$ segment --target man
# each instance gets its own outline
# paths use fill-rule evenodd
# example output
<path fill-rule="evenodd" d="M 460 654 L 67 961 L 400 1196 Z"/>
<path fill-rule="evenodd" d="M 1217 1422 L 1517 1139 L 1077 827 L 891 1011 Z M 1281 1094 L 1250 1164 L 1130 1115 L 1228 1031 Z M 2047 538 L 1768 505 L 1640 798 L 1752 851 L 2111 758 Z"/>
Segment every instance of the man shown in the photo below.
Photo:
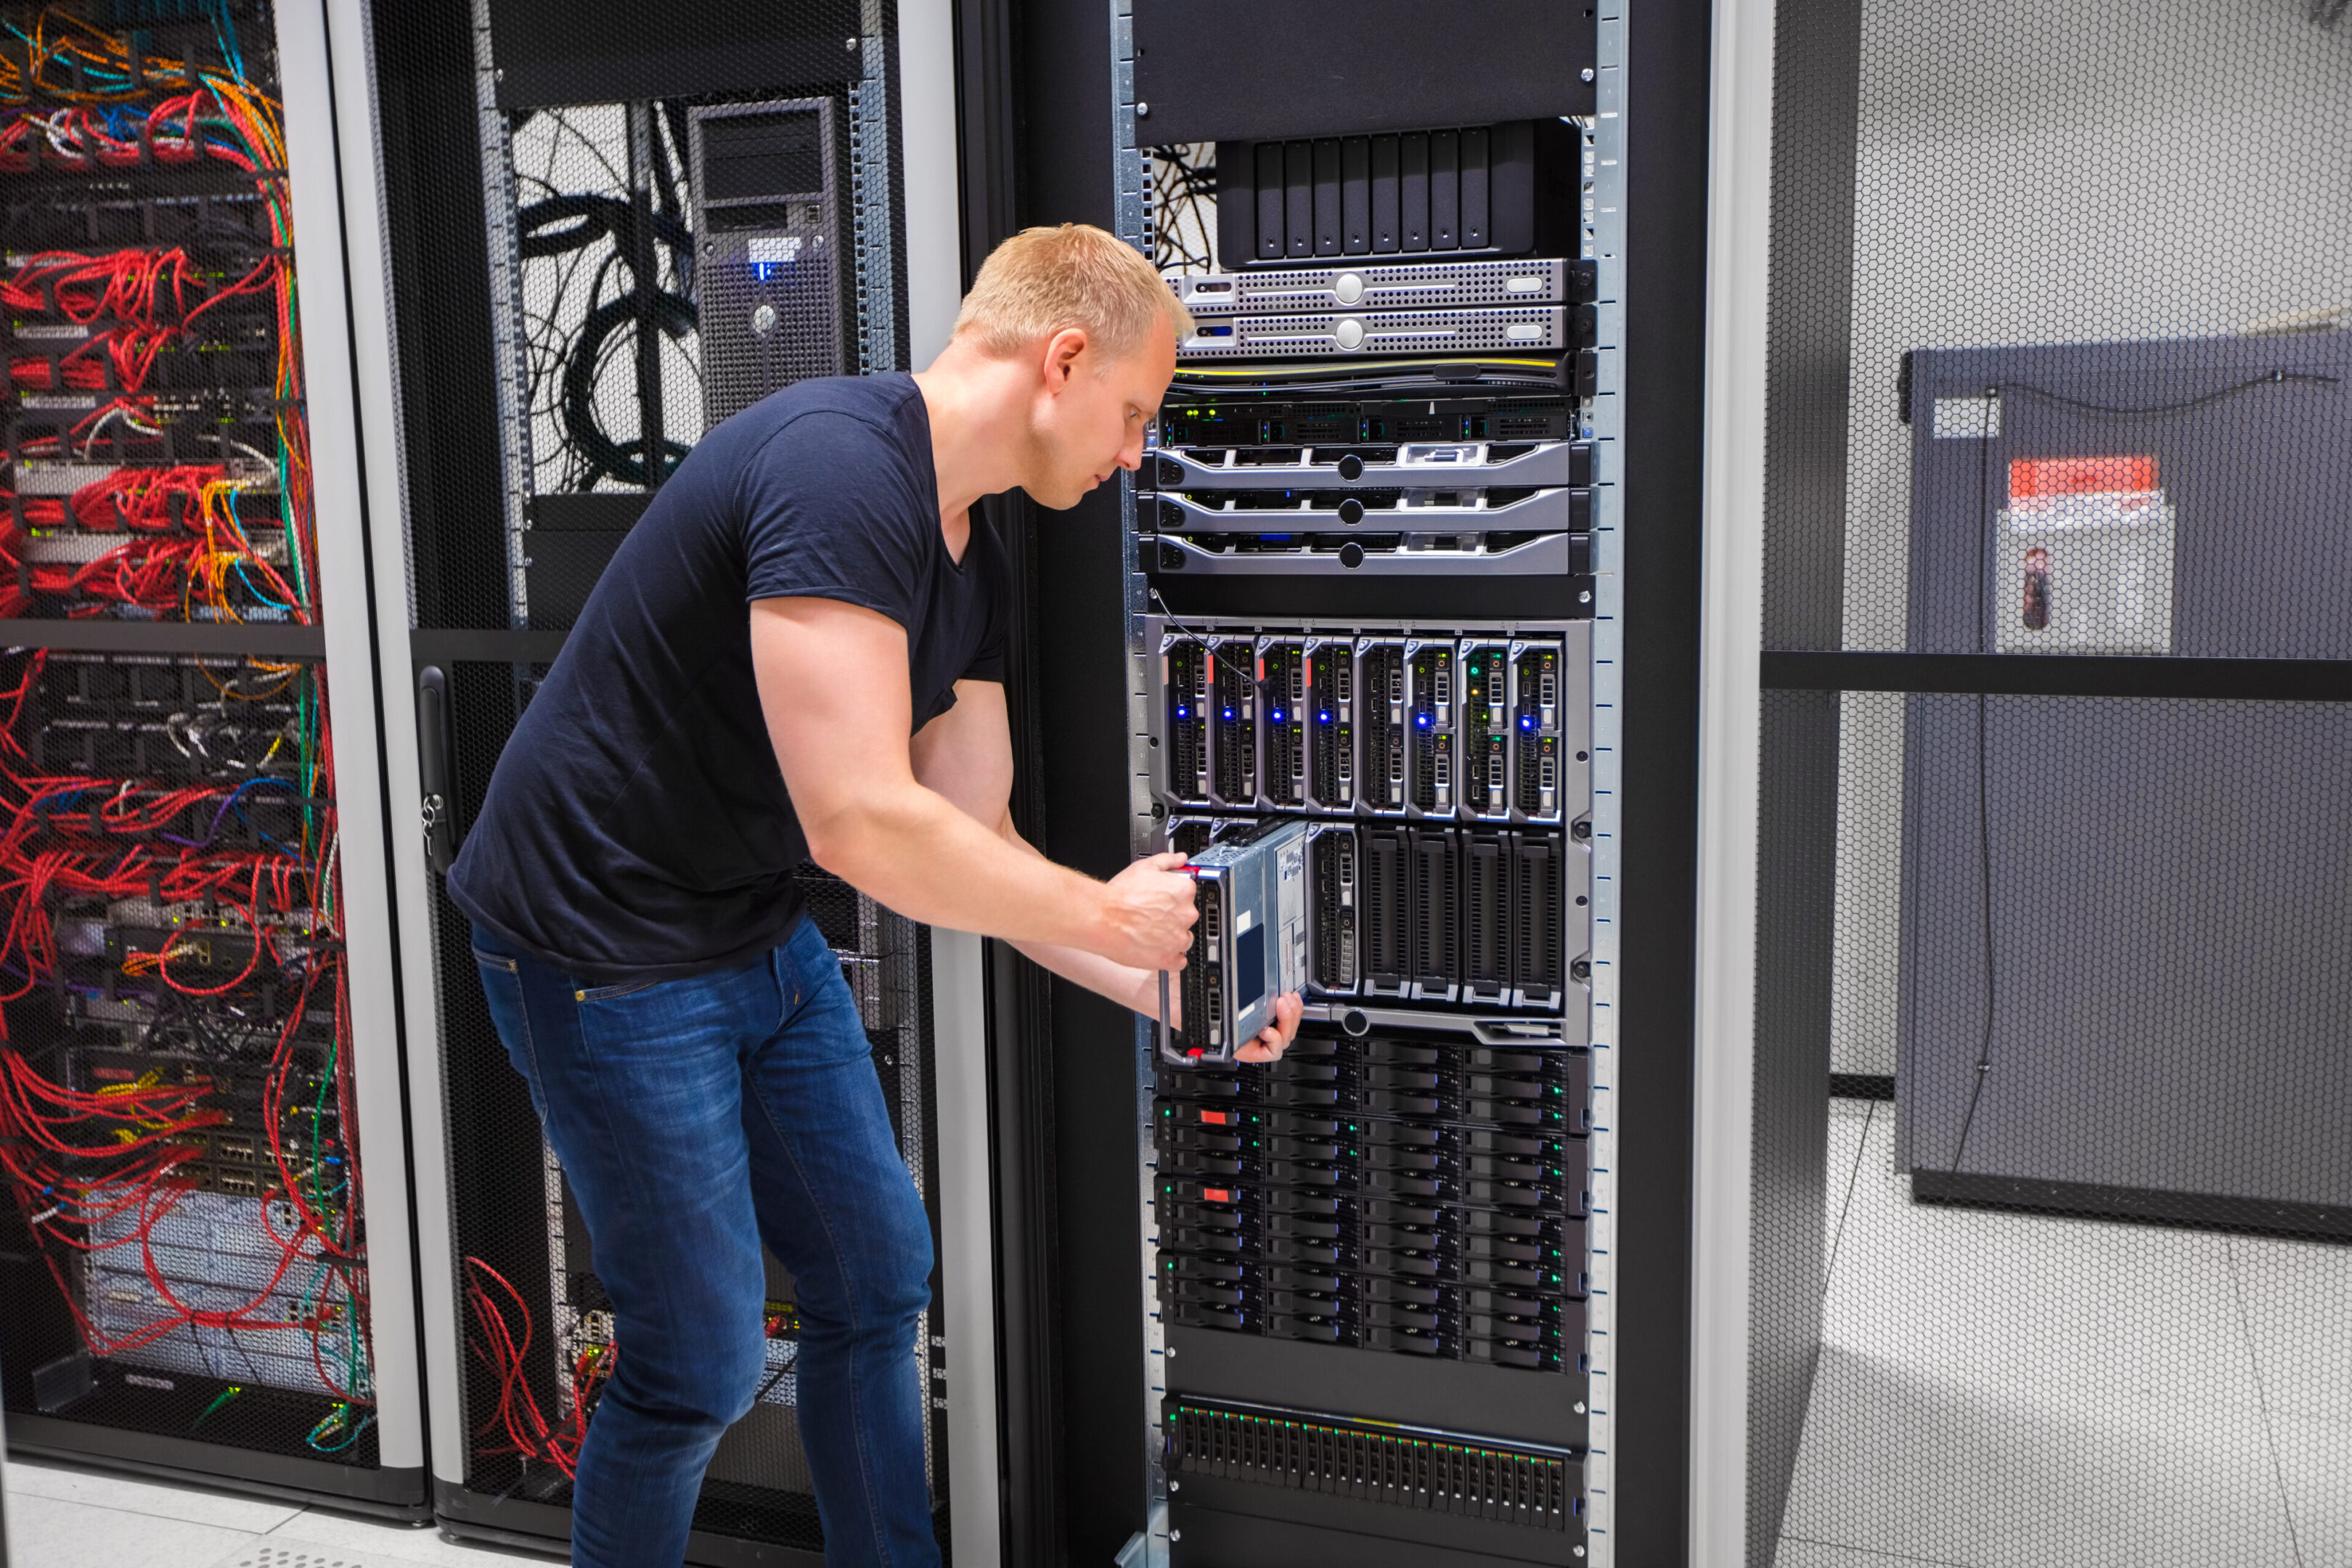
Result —
<path fill-rule="evenodd" d="M 1181 968 L 1195 906 L 1181 855 L 1151 856 L 1104 884 L 1048 863 L 1012 826 L 1001 548 L 973 503 L 1013 486 L 1058 510 L 1139 462 L 1144 431 L 1169 384 L 1186 313 L 1142 257 L 1097 228 L 1027 230 L 987 259 L 944 353 L 923 373 L 800 383 L 720 425 L 682 463 L 614 557 L 504 753 L 448 887 L 468 918 L 489 1008 L 580 1205 L 615 1316 L 618 1356 L 578 1457 L 572 1560 L 584 1568 L 647 1568 L 681 1562 L 699 1482 L 723 1430 L 750 1408 L 764 1372 L 762 1241 L 793 1276 L 802 1320 L 797 1380 L 800 1424 L 832 1565 L 934 1565 L 913 1340 L 932 1264 L 927 1220 L 895 1145 L 856 1005 L 791 878 L 807 858 L 912 920 L 1007 939 L 1039 964 L 1136 1009 L 1157 1012 L 1159 971 Z M 1244 1059 L 1277 1058 L 1298 1026 L 1295 995 Z"/>

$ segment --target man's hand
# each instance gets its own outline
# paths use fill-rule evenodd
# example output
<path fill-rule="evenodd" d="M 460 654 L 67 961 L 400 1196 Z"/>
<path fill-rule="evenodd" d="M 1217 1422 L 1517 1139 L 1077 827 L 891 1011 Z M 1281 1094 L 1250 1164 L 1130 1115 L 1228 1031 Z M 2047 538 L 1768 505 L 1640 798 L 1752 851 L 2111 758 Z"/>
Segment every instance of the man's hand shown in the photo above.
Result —
<path fill-rule="evenodd" d="M 1263 1029 L 1256 1037 L 1237 1051 L 1236 1059 L 1247 1063 L 1266 1063 L 1278 1060 L 1296 1036 L 1302 1018 L 1303 1000 L 1298 994 L 1293 993 L 1277 997 L 1274 1005 L 1275 1021 Z"/>
<path fill-rule="evenodd" d="M 1235 1053 L 1237 1061 L 1261 1065 L 1279 1060 L 1286 1047 L 1295 1038 L 1303 1016 L 1303 998 L 1296 992 L 1278 996 L 1274 1003 L 1275 1020 Z M 1159 1016 L 1160 998 L 1157 974 L 1149 974 L 1129 1004 L 1135 1011 L 1152 1020 Z M 1167 995 L 1170 1028 L 1181 1032 L 1181 987 L 1170 985 Z"/>
<path fill-rule="evenodd" d="M 1180 869 L 1188 858 L 1180 852 L 1156 854 L 1132 863 L 1101 888 L 1099 917 L 1100 937 L 1085 944 L 1089 950 L 1117 963 L 1149 971 L 1181 971 L 1191 942 L 1191 931 L 1198 917 L 1195 879 Z"/>

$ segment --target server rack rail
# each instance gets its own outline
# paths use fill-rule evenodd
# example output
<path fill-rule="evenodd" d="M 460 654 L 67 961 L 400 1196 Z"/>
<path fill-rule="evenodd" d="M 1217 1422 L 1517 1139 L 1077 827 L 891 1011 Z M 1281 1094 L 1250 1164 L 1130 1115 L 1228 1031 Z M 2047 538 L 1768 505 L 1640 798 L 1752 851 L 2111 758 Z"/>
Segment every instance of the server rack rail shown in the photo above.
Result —
<path fill-rule="evenodd" d="M 568 1533 L 569 1467 L 614 1347 L 576 1210 L 490 1028 L 467 954 L 466 927 L 439 887 L 519 713 L 646 500 L 709 421 L 800 375 L 898 369 L 942 342 L 955 309 L 952 211 L 909 166 L 942 161 L 945 16 L 927 4 L 714 8 L 673 19 L 671 54 L 649 53 L 635 13 L 616 5 L 554 16 L 535 0 L 446 0 L 389 8 L 338 0 L 333 7 L 363 416 L 386 458 L 369 467 L 383 669 L 391 794 L 420 813 L 396 842 L 421 1202 L 417 1218 L 437 1518 L 453 1532 L 544 1549 Z M 984 1250 L 948 1240 L 986 1233 L 986 1180 L 970 1181 L 973 1142 L 977 968 L 968 940 L 913 926 L 810 870 L 812 909 L 859 998 L 901 1142 L 941 1242 L 932 1314 L 905 1374 L 926 1385 L 935 1521 L 974 1562 L 990 1562 L 994 1517 L 978 1513 L 965 1472 L 990 1473 L 994 1431 L 972 1421 L 991 1371 Z M 793 1318 L 788 1277 L 771 1267 L 771 1386 L 720 1445 L 688 1552 L 698 1564 L 816 1563 L 823 1549 L 790 1403 Z M 529 1404 L 540 1420 L 499 1425 L 494 1413 Z"/>
<path fill-rule="evenodd" d="M 11 6 L 0 178 L 11 365 L 1 595 L 11 883 L 0 1100 L 0 1298 L 10 1439 L 20 1450 L 411 1517 L 423 1514 L 425 1459 L 392 942 L 368 594 L 324 11 L 314 0 L 209 6 Z"/>

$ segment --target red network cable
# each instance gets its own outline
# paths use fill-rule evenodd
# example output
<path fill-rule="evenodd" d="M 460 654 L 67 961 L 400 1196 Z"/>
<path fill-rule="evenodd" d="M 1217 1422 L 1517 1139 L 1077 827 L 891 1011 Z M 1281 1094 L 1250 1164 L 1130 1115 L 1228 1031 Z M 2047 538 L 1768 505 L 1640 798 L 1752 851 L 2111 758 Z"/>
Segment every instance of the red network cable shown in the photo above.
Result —
<path fill-rule="evenodd" d="M 476 1331 L 468 1336 L 469 1348 L 499 1381 L 498 1399 L 488 1419 L 474 1431 L 477 1439 L 502 1433 L 505 1441 L 477 1447 L 479 1458 L 512 1454 L 552 1465 L 568 1477 L 574 1477 L 579 1448 L 584 1438 L 595 1392 L 613 1371 L 618 1347 L 589 1345 L 575 1355 L 571 1370 L 571 1411 L 561 1422 L 551 1425 L 530 1389 L 526 1369 L 532 1339 L 530 1310 L 513 1285 L 478 1257 L 465 1257 L 465 1292 Z M 519 1341 L 491 1285 L 514 1303 L 522 1325 Z"/>

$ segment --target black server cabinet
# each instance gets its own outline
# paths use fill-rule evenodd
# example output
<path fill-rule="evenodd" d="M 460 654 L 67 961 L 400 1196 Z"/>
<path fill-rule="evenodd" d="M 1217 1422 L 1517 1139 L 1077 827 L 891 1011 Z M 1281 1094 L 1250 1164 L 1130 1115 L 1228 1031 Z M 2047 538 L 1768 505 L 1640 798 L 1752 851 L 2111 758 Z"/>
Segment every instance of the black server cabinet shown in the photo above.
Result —
<path fill-rule="evenodd" d="M 2352 337 L 2320 334 L 1916 352 L 1906 358 L 1902 388 L 1913 453 L 1909 652 L 1927 665 L 1973 666 L 1989 690 L 1916 690 L 1905 699 L 1901 982 L 1896 1088 L 1901 1162 L 1920 1197 L 2352 1234 L 2352 1184 L 2328 1110 L 2345 1093 L 2331 976 L 2341 969 L 2342 892 L 2332 822 L 2347 737 L 2340 696 L 2347 562 L 2336 547 L 2352 437 L 2342 392 Z M 2144 910 L 2135 889 L 2166 889 Z"/>
<path fill-rule="evenodd" d="M 0 811 L 7 819 L 0 1041 L 0 1394 L 21 1450 L 418 1517 L 424 1502 L 424 1436 L 416 1363 L 371 658 L 325 42 L 318 6 L 234 0 L 215 5 L 5 6 L 8 55 L 0 118 L 0 218 L 9 376 L 0 542 Z"/>
<path fill-rule="evenodd" d="M 632 8 L 491 0 L 379 7 L 370 24 L 375 134 L 383 150 L 382 247 L 390 285 L 389 342 L 408 605 L 401 654 L 413 684 L 430 961 L 408 971 L 431 1029 L 410 1044 L 421 1116 L 436 1119 L 437 1167 L 425 1175 L 427 1325 L 439 1418 L 433 1505 L 446 1529 L 545 1546 L 567 1534 L 572 1462 L 614 1345 L 586 1235 L 519 1078 L 507 1068 L 475 977 L 466 924 L 440 887 L 509 735 L 602 572 L 656 489 L 710 425 L 796 378 L 906 368 L 908 343 L 893 5 L 712 5 L 648 36 Z M 897 1131 L 940 1242 L 930 934 L 810 867 L 801 874 L 814 916 L 856 993 Z M 689 1559 L 707 1563 L 819 1562 L 823 1547 L 793 1405 L 796 1316 L 790 1276 L 769 1260 L 769 1377 L 751 1412 L 723 1438 L 698 1505 Z M 948 1342 L 936 1304 L 905 1374 L 927 1386 L 929 1481 L 946 1538 Z M 379 571 L 387 624 L 399 626 L 398 589 Z"/>
<path fill-rule="evenodd" d="M 1468 98 L 1445 70 L 1420 70 L 1411 93 L 1235 90 L 1217 57 L 1171 42 L 1217 12 L 1174 0 L 1032 0 L 1013 57 L 1025 132 L 1013 145 L 1020 221 L 1093 221 L 1145 247 L 1209 328 L 1182 354 L 1206 374 L 1163 406 L 1160 455 L 1125 492 L 1036 522 L 1038 624 L 1049 852 L 1108 875 L 1136 852 L 1299 811 L 1336 894 L 1310 937 L 1310 1028 L 1295 1063 L 1271 1072 L 1161 1073 L 1128 1017 L 1068 986 L 1050 988 L 1055 1213 L 1063 1236 L 1055 1319 L 1041 1326 L 1065 1426 L 1058 1544 L 1071 1561 L 1681 1562 L 1685 1520 L 1696 658 L 1707 15 L 1701 5 L 1575 7 L 1543 18 L 1569 37 L 1507 51 Z M 1586 619 L 1595 636 L 1593 713 L 1613 754 L 1586 812 L 1525 825 L 1492 795 L 1439 804 L 1412 782 L 1457 773 L 1485 722 L 1455 699 L 1449 741 L 1388 758 L 1355 663 L 1359 647 L 1453 633 L 1459 658 L 1510 624 Z M 1509 114 L 1569 116 L 1576 196 L 1601 195 L 1593 224 L 1571 215 L 1556 314 L 1468 320 L 1387 289 L 1459 270 L 1500 292 L 1527 268 L 1383 238 L 1408 185 L 1425 226 L 1430 168 L 1401 169 L 1403 139 Z M 1593 1129 L 1553 1167 L 1564 1177 L 1583 1155 L 1594 1213 L 1506 1211 L 1465 1195 L 1447 1217 L 1382 1189 L 1406 1163 L 1492 1131 L 1457 1119 L 1465 1100 L 1410 1095 L 1399 1075 L 1468 1073 L 1482 1014 L 1524 1027 L 1519 1055 L 1589 1062 Z M 1470 441 L 1467 426 L 1376 434 L 1360 400 L 1349 428 L 1273 422 L 1265 406 L 1378 398 L 1382 366 L 1456 356 L 1545 360 L 1545 385 L 1449 385 L 1485 408 L 1416 406 L 1417 416 L 1519 419 L 1498 445 L 1557 443 L 1559 501 L 1524 532 L 1487 517 L 1400 516 L 1395 446 Z M 1491 1244 L 1475 1215 L 1537 1223 L 1538 1246 L 1586 1248 L 1585 1300 L 1559 1291 L 1559 1343 L 1582 1342 L 1589 1384 L 1543 1365 L 1553 1302 L 1522 1297 L 1508 1332 L 1537 1367 L 1484 1364 L 1433 1345 L 1409 1269 Z M 1314 661 L 1302 790 L 1270 744 L 1296 744 L 1259 689 L 1251 782 L 1217 768 L 1218 730 L 1168 733 L 1153 677 L 1249 637 L 1274 680 L 1291 653 L 1345 652 Z M 1589 939 L 1564 918 L 1552 946 L 1570 1007 L 1494 973 L 1553 910 L 1518 907 L 1491 875 L 1515 835 L 1612 890 Z M 1312 56 L 1338 84 L 1369 79 L 1417 20 L 1375 8 L 1327 29 L 1309 13 L 1249 18 L 1267 61 Z M 1393 1456 L 1463 1498 L 1459 1456 L 1529 1504 L 1450 1516 L 1398 1503 L 1360 1445 L 1378 1422 Z M 1391 898 L 1417 918 L 1412 873 L 1449 864 L 1478 973 L 1416 973 L 1430 927 L 1383 922 Z M 1497 476 L 1457 479 L 1449 507 L 1528 504 Z M 1482 50 L 1514 17 L 1483 12 L 1448 50 Z M 1324 185 L 1337 185 L 1337 256 L 1318 255 Z M 1251 255 L 1221 256 L 1228 198 L 1252 206 L 1229 217 Z M 1110 62 L 1108 99 L 1062 89 Z M 1431 307 L 1421 321 L 1374 321 L 1381 301 Z M 1381 333 L 1460 328 L 1452 349 Z M 1188 448 L 1252 447 L 1244 459 L 1195 464 Z M 1380 799 L 1368 753 L 1404 788 Z M 1500 1347 L 1463 1317 L 1455 1342 Z M 1190 763 L 1191 795 L 1163 794 Z M 1226 142 L 1257 143 L 1230 169 Z"/>

